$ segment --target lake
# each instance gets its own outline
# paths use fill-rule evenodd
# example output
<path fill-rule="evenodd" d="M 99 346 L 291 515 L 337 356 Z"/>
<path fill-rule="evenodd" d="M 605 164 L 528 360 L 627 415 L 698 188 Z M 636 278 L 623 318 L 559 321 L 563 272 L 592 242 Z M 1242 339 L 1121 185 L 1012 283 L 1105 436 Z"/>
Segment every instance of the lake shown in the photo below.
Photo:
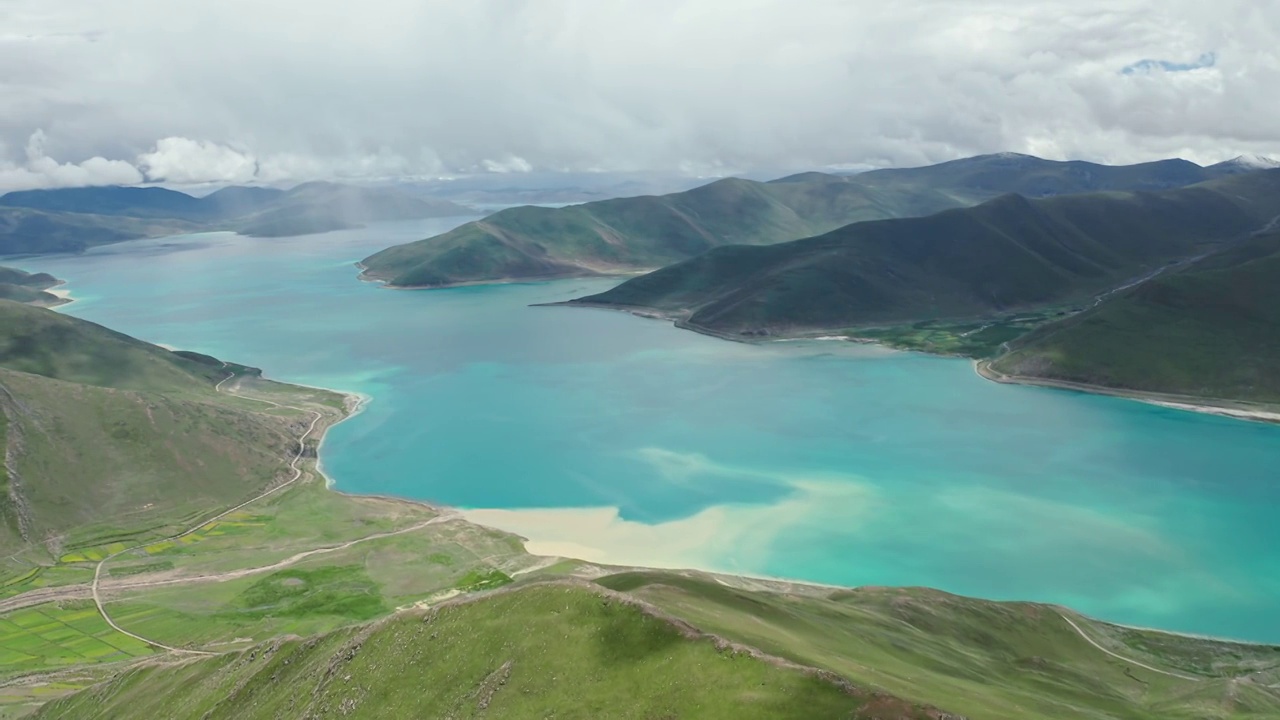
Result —
<path fill-rule="evenodd" d="M 627 564 L 685 566 L 845 585 L 924 585 L 973 596 L 1057 602 L 1103 619 L 1174 630 L 1280 643 L 1280 428 L 1167 409 L 1115 398 L 986 382 L 964 361 L 829 341 L 741 345 L 674 329 L 670 324 L 602 310 L 529 306 L 601 291 L 618 280 L 575 280 L 424 291 L 393 291 L 357 281 L 353 262 L 383 247 L 435 234 L 466 218 L 390 224 L 296 238 L 253 239 L 220 232 L 99 247 L 83 255 L 23 259 L 6 263 L 63 277 L 77 301 L 62 311 L 141 338 L 261 367 L 269 377 L 363 393 L 373 398 L 363 413 L 331 430 L 321 453 L 324 470 L 345 491 L 394 494 L 477 510 L 471 517 L 529 536 L 532 548 Z"/>

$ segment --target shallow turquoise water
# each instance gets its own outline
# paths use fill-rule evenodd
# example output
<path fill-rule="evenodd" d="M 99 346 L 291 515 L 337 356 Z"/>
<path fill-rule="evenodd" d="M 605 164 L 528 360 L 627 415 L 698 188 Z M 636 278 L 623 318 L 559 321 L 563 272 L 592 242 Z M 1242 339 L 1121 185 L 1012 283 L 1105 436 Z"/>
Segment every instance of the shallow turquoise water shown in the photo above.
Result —
<path fill-rule="evenodd" d="M 831 343 L 733 344 L 609 311 L 527 307 L 605 288 L 611 281 L 574 281 L 397 293 L 356 281 L 352 262 L 376 249 L 430 234 L 458 221 L 430 221 L 296 238 L 263 240 L 220 234 L 121 244 L 75 257 L 27 259 L 9 263 L 62 276 L 78 300 L 64 311 L 146 339 L 263 367 L 271 377 L 367 393 L 375 399 L 363 414 L 333 429 L 321 453 L 326 470 L 343 490 L 400 494 L 469 508 L 616 507 L 629 526 L 696 527 L 707 536 L 686 554 L 691 565 L 841 584 L 927 585 L 986 598 L 1051 600 L 1109 620 L 1263 641 L 1280 641 L 1279 429 L 1064 391 L 996 385 L 977 378 L 968 362 Z"/>

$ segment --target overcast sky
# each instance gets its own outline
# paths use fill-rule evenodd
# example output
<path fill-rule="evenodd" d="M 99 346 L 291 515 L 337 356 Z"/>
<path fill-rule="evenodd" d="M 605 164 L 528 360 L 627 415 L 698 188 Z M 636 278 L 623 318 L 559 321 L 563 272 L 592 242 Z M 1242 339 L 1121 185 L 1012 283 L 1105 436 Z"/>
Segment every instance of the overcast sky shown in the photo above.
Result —
<path fill-rule="evenodd" d="M 715 175 L 770 168 L 913 165 L 1002 150 L 1119 163 L 1178 156 L 1208 164 L 1243 153 L 1280 156 L 1280 0 L 608 0 L 0 0 L 0 189 L 110 183 L 286 182 L 311 179 L 434 176 L 476 171 L 635 170 Z"/>

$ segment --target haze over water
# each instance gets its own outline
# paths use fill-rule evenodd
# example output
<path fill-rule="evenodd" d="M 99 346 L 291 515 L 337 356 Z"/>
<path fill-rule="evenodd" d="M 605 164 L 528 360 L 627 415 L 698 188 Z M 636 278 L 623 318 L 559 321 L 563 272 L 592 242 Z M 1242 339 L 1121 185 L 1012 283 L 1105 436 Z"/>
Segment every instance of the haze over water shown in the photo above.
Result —
<path fill-rule="evenodd" d="M 596 279 L 399 293 L 356 281 L 353 262 L 380 248 L 437 233 L 464 219 L 394 224 L 299 238 L 251 239 L 224 233 L 111 245 L 76 257 L 36 258 L 6 263 L 63 277 L 77 300 L 64 311 L 148 340 L 262 367 L 271 378 L 364 393 L 374 398 L 364 413 L 330 431 L 322 452 L 324 468 L 342 490 L 402 495 L 461 507 L 519 510 L 476 515 L 531 536 L 533 545 L 617 562 L 699 567 L 847 585 L 922 585 L 988 598 L 1051 601 L 1118 622 L 1261 641 L 1280 642 L 1280 481 L 1280 429 L 1072 392 L 999 385 L 977 378 L 969 362 L 832 342 L 743 345 L 709 338 L 656 322 L 607 311 L 527 306 L 600 291 L 617 281 Z"/>

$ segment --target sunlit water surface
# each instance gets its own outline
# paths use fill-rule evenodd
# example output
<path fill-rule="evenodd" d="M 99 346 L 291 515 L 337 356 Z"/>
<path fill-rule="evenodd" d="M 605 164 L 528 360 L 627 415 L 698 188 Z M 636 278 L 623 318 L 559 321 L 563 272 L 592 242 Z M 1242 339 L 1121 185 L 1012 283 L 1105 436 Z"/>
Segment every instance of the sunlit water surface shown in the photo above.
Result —
<path fill-rule="evenodd" d="M 529 307 L 605 289 L 615 280 L 584 280 L 408 292 L 357 282 L 353 262 L 382 247 L 434 234 L 464 219 L 399 223 L 298 238 L 258 239 L 212 234 L 125 243 L 74 256 L 10 261 L 64 278 L 77 301 L 64 311 L 148 340 L 263 367 L 270 377 L 364 393 L 373 398 L 364 413 L 332 430 L 321 453 L 325 469 L 344 491 L 398 494 L 468 508 L 543 509 L 539 512 L 481 513 L 551 547 L 622 562 L 682 565 L 849 585 L 924 585 L 987 598 L 1051 600 L 1109 620 L 1262 641 L 1280 641 L 1280 428 L 1158 408 L 1126 400 L 984 382 L 965 361 L 828 342 L 744 345 L 707 338 L 663 323 L 600 310 Z"/>

